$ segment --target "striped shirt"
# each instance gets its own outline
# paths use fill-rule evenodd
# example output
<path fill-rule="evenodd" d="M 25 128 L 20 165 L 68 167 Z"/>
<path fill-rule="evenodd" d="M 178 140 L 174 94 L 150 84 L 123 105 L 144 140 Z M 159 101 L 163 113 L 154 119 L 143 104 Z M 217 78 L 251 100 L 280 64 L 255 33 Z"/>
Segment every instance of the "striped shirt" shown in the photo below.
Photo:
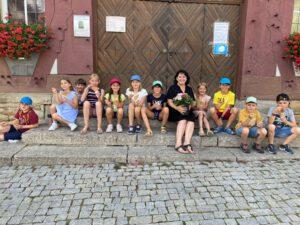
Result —
<path fill-rule="evenodd" d="M 86 96 L 86 101 L 89 101 L 92 107 L 95 107 L 96 103 L 98 100 L 98 98 L 94 90 L 90 88 L 88 90 L 87 98 Z M 99 94 L 101 95 L 102 90 L 99 90 L 100 93 Z"/>

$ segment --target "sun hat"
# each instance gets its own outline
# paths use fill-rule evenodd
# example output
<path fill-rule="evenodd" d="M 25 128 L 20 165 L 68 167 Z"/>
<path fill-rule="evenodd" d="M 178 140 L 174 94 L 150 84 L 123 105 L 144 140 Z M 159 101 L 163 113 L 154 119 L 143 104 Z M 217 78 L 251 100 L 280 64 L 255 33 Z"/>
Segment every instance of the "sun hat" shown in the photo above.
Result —
<path fill-rule="evenodd" d="M 162 82 L 158 80 L 155 80 L 154 82 L 153 80 L 152 87 L 159 86 L 162 88 L 163 86 Z"/>
<path fill-rule="evenodd" d="M 257 104 L 257 99 L 255 97 L 251 96 L 246 99 L 246 103 L 253 103 Z"/>
<path fill-rule="evenodd" d="M 21 98 L 20 103 L 22 103 L 28 105 L 32 105 L 32 99 L 30 98 L 31 97 L 25 96 Z"/>
<path fill-rule="evenodd" d="M 109 83 L 111 85 L 115 83 L 121 84 L 121 83 L 120 79 L 116 78 L 112 78 Z"/>
<path fill-rule="evenodd" d="M 132 81 L 136 81 L 134 80 L 138 81 L 141 81 L 141 76 L 137 74 L 133 74 L 135 75 L 132 75 L 130 79 Z"/>
<path fill-rule="evenodd" d="M 225 84 L 230 85 L 231 84 L 231 80 L 227 77 L 221 77 L 220 80 L 220 84 Z"/>

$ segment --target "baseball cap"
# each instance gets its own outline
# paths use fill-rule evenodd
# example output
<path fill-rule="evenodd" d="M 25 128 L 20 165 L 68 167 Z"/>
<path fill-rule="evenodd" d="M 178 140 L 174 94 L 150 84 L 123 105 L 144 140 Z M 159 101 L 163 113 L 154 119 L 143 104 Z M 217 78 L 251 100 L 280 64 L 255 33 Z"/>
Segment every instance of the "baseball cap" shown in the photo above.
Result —
<path fill-rule="evenodd" d="M 231 80 L 227 77 L 221 77 L 220 80 L 220 84 L 225 84 L 230 85 L 231 84 Z"/>
<path fill-rule="evenodd" d="M 246 99 L 246 103 L 253 103 L 257 104 L 257 99 L 255 97 L 251 96 Z"/>
<path fill-rule="evenodd" d="M 152 87 L 156 86 L 160 86 L 162 89 L 163 85 L 162 82 L 158 80 L 155 80 L 154 82 L 153 80 Z"/>
<path fill-rule="evenodd" d="M 30 98 L 31 97 L 25 96 L 21 98 L 20 103 L 22 103 L 28 105 L 32 105 L 32 99 Z"/>
<path fill-rule="evenodd" d="M 137 81 L 141 81 L 141 76 L 137 74 L 135 74 L 131 76 L 130 80 L 132 81 L 136 80 Z"/>
<path fill-rule="evenodd" d="M 111 85 L 115 83 L 121 84 L 121 81 L 117 78 L 112 78 L 109 83 Z"/>

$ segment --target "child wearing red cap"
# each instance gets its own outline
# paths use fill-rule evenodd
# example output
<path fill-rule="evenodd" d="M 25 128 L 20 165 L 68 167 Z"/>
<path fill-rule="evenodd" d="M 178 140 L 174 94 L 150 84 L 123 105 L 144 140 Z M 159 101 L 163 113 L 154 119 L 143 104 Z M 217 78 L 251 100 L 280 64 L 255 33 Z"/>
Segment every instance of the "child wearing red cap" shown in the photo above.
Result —
<path fill-rule="evenodd" d="M 32 99 L 26 96 L 21 98 L 20 103 L 19 109 L 15 115 L 15 119 L 13 121 L 7 122 L 1 122 L 0 125 L 0 141 L 19 140 L 21 139 L 22 134 L 30 129 L 39 127 L 38 126 L 38 116 L 32 108 Z"/>
<path fill-rule="evenodd" d="M 123 109 L 126 98 L 124 94 L 121 94 L 120 88 L 121 82 L 118 78 L 112 78 L 110 82 L 110 88 L 109 92 L 105 94 L 104 99 L 105 99 L 107 124 L 108 123 L 106 131 L 108 133 L 112 132 L 114 127 L 112 122 L 113 118 L 117 118 L 117 123 L 116 128 L 118 133 L 124 132 L 121 123 L 123 118 L 123 114 L 124 110 Z"/>

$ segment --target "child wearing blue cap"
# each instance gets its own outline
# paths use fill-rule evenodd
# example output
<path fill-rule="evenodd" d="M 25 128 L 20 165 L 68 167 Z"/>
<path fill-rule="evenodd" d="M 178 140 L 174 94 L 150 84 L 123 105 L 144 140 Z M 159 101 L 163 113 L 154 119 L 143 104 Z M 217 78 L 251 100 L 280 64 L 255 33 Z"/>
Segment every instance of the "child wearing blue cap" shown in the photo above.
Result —
<path fill-rule="evenodd" d="M 238 109 L 234 107 L 235 103 L 235 95 L 234 93 L 230 91 L 231 81 L 228 77 L 222 77 L 220 80 L 220 91 L 216 92 L 214 95 L 213 101 L 214 107 L 210 108 L 210 111 L 212 119 L 213 119 L 217 126 L 214 131 L 214 133 L 219 133 L 224 131 L 226 133 L 231 135 L 235 134 L 231 127 L 232 124 L 236 118 L 238 111 Z M 223 120 L 227 120 L 227 124 L 223 129 Z"/>
<path fill-rule="evenodd" d="M 128 134 L 140 133 L 141 131 L 141 119 L 142 117 L 141 112 L 142 106 L 143 108 L 146 101 L 146 98 L 148 94 L 146 90 L 142 88 L 140 75 L 136 74 L 135 74 L 130 77 L 131 82 L 131 87 L 126 90 L 126 96 L 128 96 L 129 102 L 128 116 L 129 120 L 129 125 Z M 136 119 L 136 124 L 134 127 L 134 119 Z"/>
<path fill-rule="evenodd" d="M 0 125 L 0 141 L 16 140 L 20 140 L 23 133 L 29 130 L 30 129 L 39 127 L 38 126 L 38 116 L 32 108 L 32 100 L 29 96 L 25 96 L 21 98 L 19 108 L 16 114 L 15 113 L 15 118 L 13 121 L 7 122 L 1 122 Z"/>

